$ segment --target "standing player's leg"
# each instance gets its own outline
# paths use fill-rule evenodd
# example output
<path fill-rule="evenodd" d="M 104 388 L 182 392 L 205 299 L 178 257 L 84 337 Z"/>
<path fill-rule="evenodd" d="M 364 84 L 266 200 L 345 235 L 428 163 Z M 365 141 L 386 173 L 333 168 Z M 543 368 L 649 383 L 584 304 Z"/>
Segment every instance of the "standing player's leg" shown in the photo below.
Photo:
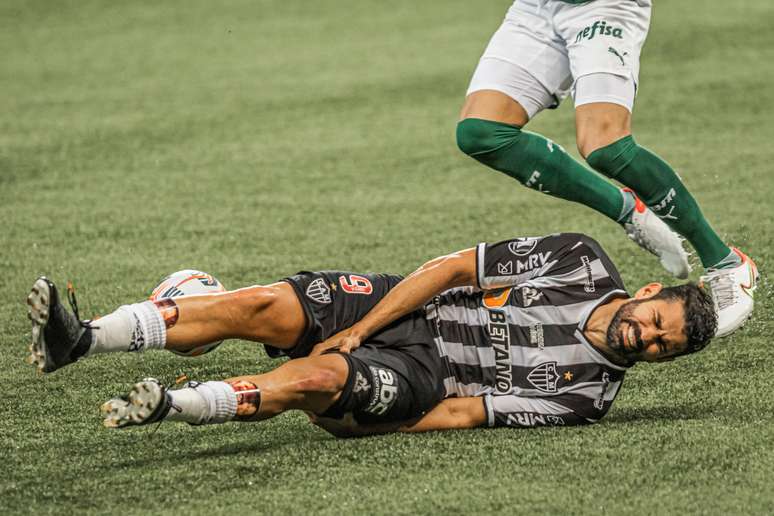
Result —
<path fill-rule="evenodd" d="M 628 221 L 636 203 L 634 195 L 618 188 L 574 159 L 558 145 L 540 135 L 520 129 L 543 108 L 556 106 L 558 99 L 572 83 L 568 57 L 563 41 L 556 39 L 551 12 L 544 5 L 540 14 L 514 3 L 505 21 L 492 38 L 473 75 L 457 129 L 457 141 L 461 150 L 479 161 L 516 179 L 526 186 L 547 194 L 586 205 L 622 224 Z M 679 250 L 677 260 L 667 260 L 666 265 L 679 261 L 679 267 L 668 267 L 671 272 L 679 276 L 687 276 L 688 264 L 678 238 L 667 230 L 651 236 L 648 241 L 667 240 L 666 247 Z M 653 252 L 655 248 L 642 239 L 634 240 Z"/>
<path fill-rule="evenodd" d="M 622 183 L 632 189 L 656 215 L 672 229 L 687 239 L 695 249 L 704 267 L 710 271 L 706 280 L 710 284 L 718 311 L 718 336 L 727 335 L 739 327 L 751 314 L 753 306 L 752 291 L 758 276 L 755 264 L 740 251 L 730 249 L 710 226 L 695 200 L 670 165 L 649 150 L 637 144 L 631 134 L 631 112 L 636 91 L 640 51 L 647 35 L 650 19 L 650 2 L 608 2 L 561 7 L 564 23 L 557 27 L 559 33 L 567 42 L 571 67 L 575 80 L 574 93 L 578 150 L 595 170 Z M 629 223 L 637 230 L 639 214 L 635 211 Z"/>
<path fill-rule="evenodd" d="M 634 206 L 634 198 L 577 162 L 558 145 L 538 134 L 520 130 L 530 120 L 522 104 L 505 94 L 495 90 L 478 90 L 467 96 L 457 128 L 457 143 L 461 150 L 478 161 L 515 179 L 525 186 L 556 197 L 586 205 L 620 223 Z"/>
<path fill-rule="evenodd" d="M 184 351 L 203 344 L 230 338 L 238 338 L 266 343 L 280 349 L 291 349 L 304 332 L 306 325 L 305 315 L 294 289 L 285 281 L 266 286 L 255 286 L 223 293 L 148 301 L 123 306 L 112 313 L 95 321 L 82 321 L 64 307 L 55 284 L 46 278 L 38 278 L 28 299 L 29 313 L 32 324 L 32 342 L 28 361 L 34 364 L 43 372 L 50 372 L 91 354 L 142 351 L 148 349 L 168 349 Z"/>

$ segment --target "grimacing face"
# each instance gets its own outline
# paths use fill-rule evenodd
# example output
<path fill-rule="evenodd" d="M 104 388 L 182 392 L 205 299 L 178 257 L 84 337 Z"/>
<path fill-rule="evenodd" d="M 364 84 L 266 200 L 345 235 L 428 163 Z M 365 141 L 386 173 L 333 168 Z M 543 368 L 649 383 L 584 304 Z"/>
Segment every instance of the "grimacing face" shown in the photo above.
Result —
<path fill-rule="evenodd" d="M 678 355 L 687 348 L 687 337 L 685 333 L 684 306 L 682 301 L 644 298 L 636 298 L 622 305 L 615 314 L 607 332 L 607 342 L 609 347 L 630 362 L 641 361 L 653 362 L 666 360 Z"/>

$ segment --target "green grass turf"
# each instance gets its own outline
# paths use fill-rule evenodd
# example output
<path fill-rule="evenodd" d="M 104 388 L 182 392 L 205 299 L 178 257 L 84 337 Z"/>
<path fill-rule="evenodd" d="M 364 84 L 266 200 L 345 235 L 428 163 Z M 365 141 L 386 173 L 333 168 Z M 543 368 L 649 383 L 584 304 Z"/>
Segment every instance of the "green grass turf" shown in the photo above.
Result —
<path fill-rule="evenodd" d="M 653 258 L 640 252 L 615 225 L 586 208 L 539 196 L 457 152 L 452 134 L 469 75 L 509 2 L 338 2 L 140 2 L 9 0 L 0 4 L 0 258 L 5 280 L 0 298 L 0 385 L 1 513 L 430 513 L 771 513 L 774 506 L 774 423 L 771 283 L 765 275 L 772 259 L 773 127 L 770 116 L 774 98 L 774 11 L 769 0 L 656 2 L 653 27 L 644 54 L 634 129 L 639 141 L 666 157 L 678 170 L 721 235 L 754 255 L 763 273 L 754 320 L 741 331 L 695 357 L 631 370 L 615 407 L 602 423 L 589 427 L 528 430 L 481 430 L 337 441 L 293 413 L 262 424 L 193 428 L 178 424 L 116 433 L 102 429 L 97 410 L 101 402 L 147 374 L 169 380 L 182 371 L 197 379 L 216 379 L 273 367 L 257 345 L 231 341 L 208 357 L 186 360 L 164 353 L 96 357 L 41 378 L 24 361 L 29 332 L 23 301 L 34 278 L 41 273 L 76 281 L 84 315 L 100 314 L 144 296 L 162 274 L 189 266 L 213 272 L 229 287 L 266 282 L 301 269 L 332 267 L 407 273 L 428 258 L 481 241 L 564 230 L 585 231 L 600 240 L 618 264 L 630 288 L 654 279 L 670 282 Z M 530 124 L 574 152 L 573 112 L 569 103 Z"/>

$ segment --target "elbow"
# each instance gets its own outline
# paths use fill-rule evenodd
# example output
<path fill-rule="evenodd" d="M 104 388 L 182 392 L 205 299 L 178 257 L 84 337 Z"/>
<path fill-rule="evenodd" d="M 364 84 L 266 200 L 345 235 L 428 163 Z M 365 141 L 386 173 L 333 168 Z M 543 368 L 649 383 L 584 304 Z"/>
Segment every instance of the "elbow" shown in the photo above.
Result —
<path fill-rule="evenodd" d="M 454 427 L 461 429 L 478 427 L 482 425 L 482 421 L 477 416 L 476 411 L 472 410 L 467 404 L 459 405 L 454 404 L 449 407 L 449 419 L 454 422 Z"/>
<path fill-rule="evenodd" d="M 436 268 L 444 272 L 444 278 L 443 282 L 446 288 L 460 287 L 465 286 L 477 286 L 476 276 L 475 255 L 470 249 L 465 251 L 457 252 L 442 256 L 428 262 L 423 267 L 423 269 Z"/>
<path fill-rule="evenodd" d="M 453 280 L 454 286 L 477 286 L 476 269 L 474 261 L 471 267 L 470 259 L 464 254 L 458 254 L 453 255 L 452 259 L 455 261 Z"/>

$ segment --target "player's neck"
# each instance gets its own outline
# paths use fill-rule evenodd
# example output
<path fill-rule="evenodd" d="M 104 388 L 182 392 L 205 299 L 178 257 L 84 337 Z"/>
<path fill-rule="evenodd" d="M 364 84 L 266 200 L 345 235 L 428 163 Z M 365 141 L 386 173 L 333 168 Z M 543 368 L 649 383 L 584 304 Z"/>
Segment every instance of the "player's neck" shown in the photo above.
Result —
<path fill-rule="evenodd" d="M 607 339 L 607 331 L 613 319 L 619 308 L 630 300 L 627 298 L 616 298 L 599 306 L 591 313 L 583 330 L 583 334 L 587 341 L 605 356 L 613 362 L 622 365 L 628 365 L 627 360 L 614 351 L 608 346 Z"/>

